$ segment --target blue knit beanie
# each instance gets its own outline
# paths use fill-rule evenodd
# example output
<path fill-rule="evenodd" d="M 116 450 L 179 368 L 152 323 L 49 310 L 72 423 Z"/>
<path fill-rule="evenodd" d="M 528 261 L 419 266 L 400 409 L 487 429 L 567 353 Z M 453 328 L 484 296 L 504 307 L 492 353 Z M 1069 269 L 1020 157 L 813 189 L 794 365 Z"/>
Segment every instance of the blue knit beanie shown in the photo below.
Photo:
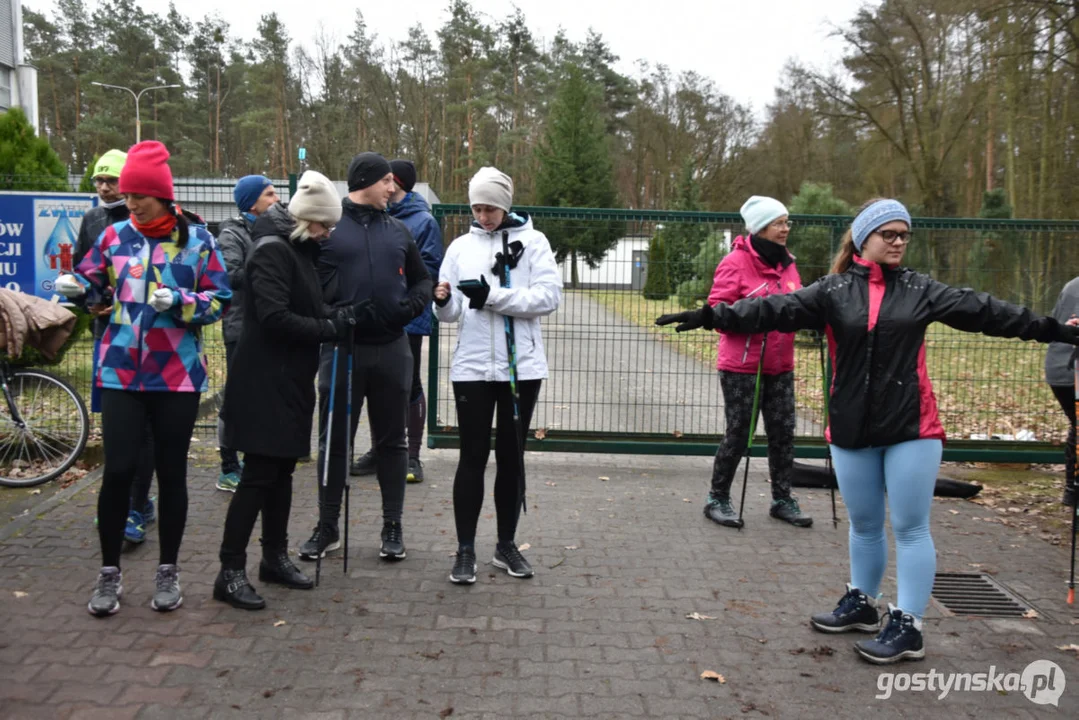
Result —
<path fill-rule="evenodd" d="M 236 183 L 233 194 L 236 204 L 241 212 L 247 213 L 251 210 L 266 187 L 272 185 L 272 181 L 267 177 L 260 175 L 248 175 L 243 177 Z"/>
<path fill-rule="evenodd" d="M 903 204 L 893 199 L 884 199 L 873 203 L 859 213 L 854 220 L 852 226 L 852 239 L 856 248 L 860 253 L 865 241 L 871 233 L 885 224 L 894 221 L 904 221 L 910 227 L 912 223 L 909 213 Z"/>

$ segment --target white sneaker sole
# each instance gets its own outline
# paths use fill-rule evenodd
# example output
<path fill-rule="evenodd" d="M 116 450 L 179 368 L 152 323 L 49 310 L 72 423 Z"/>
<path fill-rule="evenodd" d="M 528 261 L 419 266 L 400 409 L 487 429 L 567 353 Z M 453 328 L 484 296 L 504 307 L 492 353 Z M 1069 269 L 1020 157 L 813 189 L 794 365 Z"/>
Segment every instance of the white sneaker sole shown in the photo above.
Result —
<path fill-rule="evenodd" d="M 471 577 L 467 578 L 457 578 L 451 573 L 449 577 L 451 583 L 458 584 L 474 584 L 476 581 L 476 567 L 474 564 Z"/>
<path fill-rule="evenodd" d="M 876 624 L 872 625 L 859 623 L 841 627 L 833 627 L 821 625 L 816 623 L 811 620 L 811 625 L 815 630 L 826 633 L 837 634 L 848 632 L 854 632 L 877 633 L 880 631 L 880 625 Z"/>
<path fill-rule="evenodd" d="M 183 602 L 183 596 L 181 595 L 177 602 L 173 605 L 169 606 L 158 606 L 155 599 L 151 601 L 151 608 L 158 612 L 169 612 L 177 609 L 181 607 Z"/>
<path fill-rule="evenodd" d="M 920 660 L 925 658 L 925 648 L 916 651 L 908 650 L 891 657 L 883 658 L 877 657 L 866 653 L 856 646 L 855 649 L 862 658 L 871 663 L 877 665 L 883 665 L 894 664 L 906 660 Z"/>
<path fill-rule="evenodd" d="M 120 607 L 120 600 L 123 590 L 122 585 L 118 587 L 116 605 L 110 610 L 103 612 L 92 609 L 91 603 L 88 603 L 87 608 L 88 612 L 96 617 L 107 617 L 112 615 L 119 611 Z"/>
<path fill-rule="evenodd" d="M 326 547 L 321 554 L 322 559 L 326 557 L 327 553 L 340 549 L 341 545 L 340 541 L 336 541 L 326 546 Z M 303 560 L 310 561 L 316 560 L 319 556 L 312 554 L 298 553 L 298 557 Z"/>
<path fill-rule="evenodd" d="M 534 576 L 534 571 L 527 573 L 518 573 L 512 570 L 508 564 L 500 560 L 496 556 L 492 560 L 492 564 L 496 567 L 504 570 L 511 576 L 517 578 L 529 578 Z"/>

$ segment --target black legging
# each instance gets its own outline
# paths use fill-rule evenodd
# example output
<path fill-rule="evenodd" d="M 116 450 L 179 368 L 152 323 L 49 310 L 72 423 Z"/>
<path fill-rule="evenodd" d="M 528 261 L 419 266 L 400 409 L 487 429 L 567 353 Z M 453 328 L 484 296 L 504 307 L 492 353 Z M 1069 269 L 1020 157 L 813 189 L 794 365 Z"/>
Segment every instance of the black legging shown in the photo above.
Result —
<path fill-rule="evenodd" d="M 223 539 L 220 550 L 220 560 L 224 569 L 244 569 L 246 562 L 246 549 L 258 515 L 262 513 L 262 542 L 265 554 L 287 549 L 287 530 L 292 498 L 292 480 L 297 458 L 279 458 L 246 453 L 240 483 L 230 503 L 226 517 Z"/>
<path fill-rule="evenodd" d="M 161 564 L 176 564 L 186 522 L 188 498 L 186 484 L 187 454 L 198 411 L 200 394 L 193 392 L 141 392 L 106 389 L 102 391 L 102 433 L 105 457 L 102 484 L 98 503 L 99 533 L 103 565 L 119 567 L 132 484 L 137 471 L 147 425 L 151 426 L 154 439 L 154 462 L 159 488 L 159 554 Z"/>
<path fill-rule="evenodd" d="M 1068 385 L 1066 386 L 1050 386 L 1055 396 L 1068 418 L 1069 422 L 1067 437 L 1065 447 L 1066 483 L 1069 488 L 1076 488 L 1076 410 L 1075 406 L 1076 400 L 1076 392 L 1074 386 Z"/>
<path fill-rule="evenodd" d="M 491 431 L 497 405 L 497 427 L 495 439 L 496 473 L 494 488 L 498 538 L 500 542 L 512 541 L 516 533 L 521 503 L 519 483 L 524 444 L 542 380 L 518 381 L 520 419 L 522 427 L 522 437 L 515 439 L 510 386 L 509 382 L 453 382 L 456 403 L 461 447 L 453 488 L 454 510 L 458 542 L 464 544 L 474 544 L 478 520 L 484 497 L 484 474 L 490 451 Z"/>

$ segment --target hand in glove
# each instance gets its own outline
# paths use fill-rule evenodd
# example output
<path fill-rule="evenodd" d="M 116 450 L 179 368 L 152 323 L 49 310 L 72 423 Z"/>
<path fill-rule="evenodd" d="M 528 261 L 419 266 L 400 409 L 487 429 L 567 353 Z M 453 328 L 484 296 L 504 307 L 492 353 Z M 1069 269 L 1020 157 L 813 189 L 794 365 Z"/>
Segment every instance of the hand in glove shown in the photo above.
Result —
<path fill-rule="evenodd" d="M 1059 323 L 1054 333 L 1053 341 L 1074 345 L 1079 345 L 1079 327 L 1074 323 L 1079 322 L 1073 319 L 1063 323 Z"/>
<path fill-rule="evenodd" d="M 83 296 L 86 292 L 85 288 L 79 283 L 73 275 L 67 274 L 60 274 L 54 282 L 54 288 L 57 293 L 68 298 Z"/>
<path fill-rule="evenodd" d="M 486 280 L 484 275 L 481 274 L 479 280 L 463 280 L 458 283 L 457 289 L 469 299 L 469 308 L 474 309 L 483 309 L 490 292 L 490 287 Z"/>
<path fill-rule="evenodd" d="M 336 309 L 328 320 L 333 332 L 328 336 L 324 336 L 324 340 L 346 340 L 350 332 L 356 325 L 356 317 L 352 308 L 345 308 Z"/>
<path fill-rule="evenodd" d="M 149 301 L 150 306 L 159 313 L 169 309 L 176 303 L 176 291 L 170 288 L 162 287 L 153 292 Z"/>
<path fill-rule="evenodd" d="M 683 332 L 699 328 L 715 329 L 714 323 L 716 319 L 711 306 L 706 303 L 701 309 L 662 315 L 654 321 L 656 325 L 664 326 L 674 323 L 681 323 L 676 326 L 676 332 Z"/>
<path fill-rule="evenodd" d="M 371 331 L 380 329 L 381 325 L 379 320 L 377 307 L 373 301 L 369 298 L 361 301 L 351 308 L 356 328 L 360 330 Z"/>

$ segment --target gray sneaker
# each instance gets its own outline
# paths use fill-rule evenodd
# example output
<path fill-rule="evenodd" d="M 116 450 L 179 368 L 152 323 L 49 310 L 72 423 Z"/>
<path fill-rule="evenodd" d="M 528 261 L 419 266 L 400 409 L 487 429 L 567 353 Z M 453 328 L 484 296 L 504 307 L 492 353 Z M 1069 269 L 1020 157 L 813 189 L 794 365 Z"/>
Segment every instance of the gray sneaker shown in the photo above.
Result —
<path fill-rule="evenodd" d="M 170 564 L 163 564 L 158 567 L 155 579 L 156 590 L 151 603 L 152 609 L 163 612 L 175 610 L 182 605 L 183 597 L 178 579 L 178 566 Z"/>
<path fill-rule="evenodd" d="M 122 574 L 119 568 L 114 566 L 102 567 L 95 585 L 94 592 L 88 605 L 88 611 L 95 616 L 103 617 L 116 613 L 120 607 L 119 599 L 122 594 Z"/>

